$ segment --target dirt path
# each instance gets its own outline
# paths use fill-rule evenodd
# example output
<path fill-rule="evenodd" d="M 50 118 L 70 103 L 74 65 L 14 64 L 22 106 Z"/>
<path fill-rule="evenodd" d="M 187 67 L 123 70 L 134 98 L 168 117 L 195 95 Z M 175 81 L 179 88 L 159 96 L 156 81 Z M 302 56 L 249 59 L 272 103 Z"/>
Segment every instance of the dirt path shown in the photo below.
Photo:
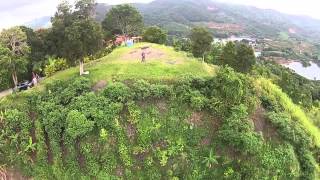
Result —
<path fill-rule="evenodd" d="M 12 89 L 10 89 L 0 92 L 0 98 L 4 97 L 8 95 L 12 94 Z"/>

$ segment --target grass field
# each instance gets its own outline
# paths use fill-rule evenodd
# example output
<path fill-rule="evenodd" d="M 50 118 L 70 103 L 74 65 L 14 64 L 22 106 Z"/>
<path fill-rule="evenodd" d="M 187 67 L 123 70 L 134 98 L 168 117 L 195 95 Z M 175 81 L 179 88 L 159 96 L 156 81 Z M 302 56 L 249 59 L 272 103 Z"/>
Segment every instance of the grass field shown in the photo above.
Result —
<path fill-rule="evenodd" d="M 105 57 L 89 63 L 85 65 L 85 70 L 91 72 L 88 76 L 92 83 L 98 82 L 100 80 L 109 80 L 116 78 L 120 80 L 133 79 L 162 80 L 177 80 L 182 77 L 190 75 L 205 77 L 214 75 L 216 71 L 216 67 L 202 62 L 194 58 L 188 57 L 186 53 L 180 52 L 176 52 L 173 48 L 161 45 L 146 43 L 140 43 L 132 47 L 120 47 L 114 50 L 112 53 Z M 57 79 L 61 80 L 77 76 L 79 71 L 78 66 L 64 71 L 59 72 L 43 81 L 43 85 Z M 141 51 L 141 47 L 147 47 L 153 52 L 149 53 L 153 56 L 149 58 L 146 54 L 146 63 L 140 63 L 140 57 L 135 56 Z"/>

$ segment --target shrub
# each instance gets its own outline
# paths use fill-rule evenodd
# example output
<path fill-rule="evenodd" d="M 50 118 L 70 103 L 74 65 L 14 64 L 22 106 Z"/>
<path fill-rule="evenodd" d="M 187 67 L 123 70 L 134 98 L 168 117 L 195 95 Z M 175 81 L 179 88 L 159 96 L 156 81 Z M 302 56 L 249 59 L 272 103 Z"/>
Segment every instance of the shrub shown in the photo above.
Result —
<path fill-rule="evenodd" d="M 67 69 L 69 67 L 66 60 L 61 58 L 55 59 L 53 58 L 49 58 L 48 61 L 48 65 L 46 65 L 44 71 L 46 76 L 50 76 L 52 75 L 56 72 Z"/>
<path fill-rule="evenodd" d="M 207 98 L 198 91 L 192 91 L 190 94 L 191 97 L 190 98 L 191 107 L 197 110 L 200 110 L 204 108 L 207 103 Z"/>
<path fill-rule="evenodd" d="M 115 102 L 119 102 L 123 103 L 128 101 L 132 96 L 130 90 L 125 84 L 118 82 L 117 82 L 110 85 L 103 91 L 103 95 L 108 98 Z"/>
<path fill-rule="evenodd" d="M 67 127 L 66 131 L 71 138 L 76 139 L 76 138 L 85 136 L 87 134 L 91 131 L 92 131 L 94 126 L 94 122 L 90 121 L 87 120 L 84 114 L 81 113 L 77 111 L 74 110 L 69 112 L 66 119 L 67 123 Z"/>

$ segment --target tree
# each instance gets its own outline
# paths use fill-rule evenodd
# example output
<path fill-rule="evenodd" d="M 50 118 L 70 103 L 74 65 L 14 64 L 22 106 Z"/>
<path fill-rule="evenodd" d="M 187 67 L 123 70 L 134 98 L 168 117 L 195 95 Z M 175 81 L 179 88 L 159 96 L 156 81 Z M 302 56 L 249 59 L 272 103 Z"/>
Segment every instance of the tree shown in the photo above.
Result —
<path fill-rule="evenodd" d="M 235 43 L 234 43 L 230 41 L 231 42 L 227 42 L 227 43 L 223 49 L 220 59 L 220 63 L 218 64 L 225 65 L 229 65 L 231 67 L 235 67 L 237 65 L 236 60 L 236 56 L 237 56 Z"/>
<path fill-rule="evenodd" d="M 190 38 L 191 40 L 192 52 L 195 57 L 202 57 L 204 62 L 205 57 L 205 53 L 210 50 L 211 44 L 213 40 L 213 37 L 211 33 L 206 29 L 202 27 L 196 27 L 192 29 Z"/>
<path fill-rule="evenodd" d="M 243 43 L 238 43 L 236 47 L 237 57 L 237 65 L 233 68 L 236 70 L 240 72 L 241 72 L 245 73 L 250 71 L 255 63 L 256 63 L 256 58 L 253 50 L 251 46 Z"/>
<path fill-rule="evenodd" d="M 167 40 L 167 33 L 160 28 L 156 26 L 152 26 L 150 27 L 149 27 L 144 31 L 143 36 L 143 40 L 147 42 L 155 43 L 160 44 L 165 44 Z"/>
<path fill-rule="evenodd" d="M 87 19 L 83 20 L 79 20 L 74 22 L 70 27 L 66 28 L 66 40 L 71 47 L 70 48 L 69 57 L 73 60 L 79 60 L 80 64 L 80 74 L 81 76 L 84 72 L 84 57 L 87 56 L 92 55 L 101 49 L 102 45 L 102 38 L 103 38 L 101 26 L 98 23 L 91 19 Z"/>
<path fill-rule="evenodd" d="M 65 41 L 66 38 L 65 29 L 71 25 L 74 21 L 74 17 L 72 14 L 72 6 L 67 2 L 69 1 L 61 1 L 63 2 L 58 5 L 55 15 L 51 19 L 52 28 L 49 31 L 47 36 L 46 41 L 48 44 L 48 51 L 51 56 L 63 57 L 69 60 L 71 58 L 67 55 L 70 51 L 69 47 L 68 42 Z"/>
<path fill-rule="evenodd" d="M 238 43 L 228 42 L 224 48 L 221 57 L 221 61 L 220 61 L 222 65 L 228 65 L 234 69 L 239 72 L 243 72 L 244 73 L 250 71 L 253 66 L 256 62 L 256 59 L 252 47 L 244 43 Z"/>
<path fill-rule="evenodd" d="M 105 18 L 102 23 L 103 28 L 108 32 L 108 31 L 112 33 L 112 34 L 119 33 L 123 34 L 124 35 L 137 35 L 142 32 L 141 31 L 143 27 L 143 19 L 141 15 L 137 9 L 130 5 L 127 4 L 123 5 L 118 5 L 114 7 L 107 13 Z"/>
<path fill-rule="evenodd" d="M 219 61 L 221 57 L 223 49 L 223 44 L 221 43 L 214 43 L 211 48 L 209 55 L 209 57 L 207 61 L 208 62 L 212 64 L 221 65 Z"/>
<path fill-rule="evenodd" d="M 3 47 L 1 48 L 1 56 L 4 58 L 0 60 L 1 65 L 9 70 L 12 76 L 13 81 L 15 86 L 16 87 L 18 83 L 18 73 L 22 73 L 26 71 L 27 62 L 27 58 L 29 54 L 30 50 L 30 49 L 27 43 L 27 35 L 18 27 L 14 27 L 6 30 L 3 30 L 0 35 L 0 41 Z"/>
<path fill-rule="evenodd" d="M 103 39 L 102 30 L 100 24 L 94 21 L 93 17 L 95 9 L 95 0 L 78 0 L 75 4 L 74 11 L 72 11 L 72 7 L 66 2 L 60 4 L 54 18 L 52 18 L 52 25 L 53 25 L 51 34 L 50 39 L 56 47 L 51 51 L 59 57 L 67 58 L 72 64 L 76 64 L 78 60 L 80 63 L 80 75 L 84 74 L 84 57 L 89 56 L 94 54 L 101 49 L 102 45 L 102 37 Z"/>

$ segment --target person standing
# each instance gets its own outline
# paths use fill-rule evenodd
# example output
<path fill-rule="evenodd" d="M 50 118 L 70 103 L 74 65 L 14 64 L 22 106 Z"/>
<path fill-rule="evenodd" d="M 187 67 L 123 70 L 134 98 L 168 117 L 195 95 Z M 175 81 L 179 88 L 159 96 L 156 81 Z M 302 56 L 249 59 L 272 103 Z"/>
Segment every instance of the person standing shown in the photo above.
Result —
<path fill-rule="evenodd" d="M 144 63 L 146 58 L 145 52 L 143 50 L 141 54 L 142 61 L 140 62 Z"/>
<path fill-rule="evenodd" d="M 32 82 L 33 86 L 36 86 L 38 83 L 38 79 L 35 73 L 33 71 L 32 73 Z"/>

